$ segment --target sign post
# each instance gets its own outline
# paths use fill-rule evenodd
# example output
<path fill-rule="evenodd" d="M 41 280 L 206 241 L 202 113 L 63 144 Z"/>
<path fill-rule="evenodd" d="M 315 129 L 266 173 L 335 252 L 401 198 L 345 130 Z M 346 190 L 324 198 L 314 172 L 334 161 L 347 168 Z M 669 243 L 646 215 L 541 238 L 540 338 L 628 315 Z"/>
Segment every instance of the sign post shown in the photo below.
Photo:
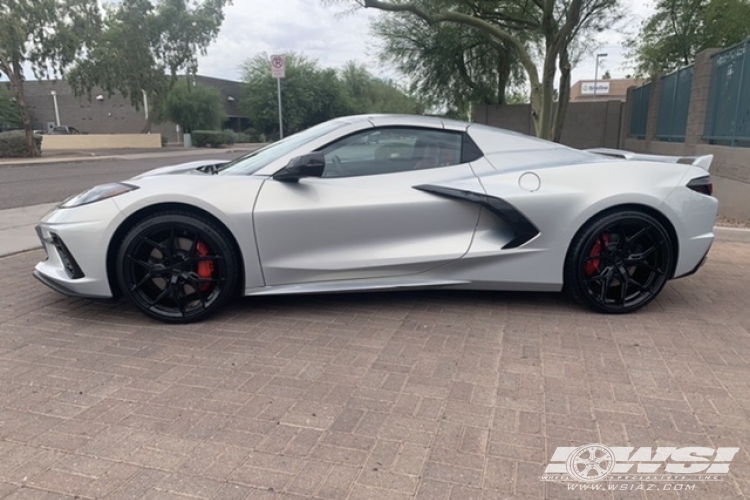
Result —
<path fill-rule="evenodd" d="M 280 80 L 285 77 L 285 59 L 284 55 L 271 55 L 271 68 L 272 76 L 277 79 L 278 108 L 279 122 L 280 139 L 284 138 L 283 127 L 281 89 Z"/>

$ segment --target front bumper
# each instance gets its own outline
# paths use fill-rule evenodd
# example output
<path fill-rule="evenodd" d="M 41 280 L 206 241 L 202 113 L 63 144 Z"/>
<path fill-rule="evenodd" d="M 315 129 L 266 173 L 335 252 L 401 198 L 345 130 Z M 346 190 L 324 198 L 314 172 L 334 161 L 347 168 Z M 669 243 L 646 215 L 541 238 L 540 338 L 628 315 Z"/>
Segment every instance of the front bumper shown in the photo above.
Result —
<path fill-rule="evenodd" d="M 108 297 L 90 296 L 80 292 L 72 288 L 68 288 L 63 281 L 58 281 L 44 274 L 40 270 L 36 269 L 33 272 L 33 276 L 41 282 L 56 291 L 62 294 L 73 297 L 89 298 L 98 299 Z"/>
<path fill-rule="evenodd" d="M 107 253 L 112 234 L 124 217 L 112 200 L 104 200 L 93 204 L 75 208 L 54 210 L 45 216 L 36 229 L 48 258 L 35 265 L 34 276 L 47 286 L 65 295 L 90 298 L 112 298 L 113 294 L 109 285 L 107 269 Z"/>

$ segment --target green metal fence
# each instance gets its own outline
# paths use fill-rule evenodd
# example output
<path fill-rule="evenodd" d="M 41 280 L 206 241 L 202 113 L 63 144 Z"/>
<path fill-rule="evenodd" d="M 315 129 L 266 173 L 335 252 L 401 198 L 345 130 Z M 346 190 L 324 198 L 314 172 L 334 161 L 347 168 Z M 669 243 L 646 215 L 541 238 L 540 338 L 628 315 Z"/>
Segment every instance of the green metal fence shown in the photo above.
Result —
<path fill-rule="evenodd" d="M 671 142 L 684 142 L 685 138 L 692 88 L 694 69 L 693 65 L 676 71 L 661 78 L 661 96 L 656 135 L 658 140 Z"/>
<path fill-rule="evenodd" d="M 629 135 L 639 139 L 644 139 L 646 135 L 651 89 L 651 84 L 649 83 L 633 90 L 632 94 L 630 128 Z"/>
<path fill-rule="evenodd" d="M 750 38 L 741 43 L 716 54 L 712 58 L 711 84 L 705 129 L 703 138 L 710 143 L 715 144 L 750 147 Z"/>

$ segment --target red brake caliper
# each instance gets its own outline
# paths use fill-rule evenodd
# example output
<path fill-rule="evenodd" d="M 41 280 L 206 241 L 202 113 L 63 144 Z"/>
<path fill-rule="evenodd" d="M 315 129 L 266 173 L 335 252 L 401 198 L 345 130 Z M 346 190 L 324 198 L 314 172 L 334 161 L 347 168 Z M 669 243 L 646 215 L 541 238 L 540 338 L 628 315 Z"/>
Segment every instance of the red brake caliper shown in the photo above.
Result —
<path fill-rule="evenodd" d="M 213 261 L 207 260 L 203 260 L 197 263 L 197 273 L 200 278 L 205 279 L 210 279 L 213 277 L 214 269 L 214 265 Z M 196 247 L 196 250 L 199 257 L 204 257 L 210 254 L 209 250 L 206 244 L 199 240 Z M 201 291 L 205 293 L 210 289 L 211 285 L 210 283 L 202 283 L 200 286 Z"/>
<path fill-rule="evenodd" d="M 598 258 L 604 249 L 601 243 L 603 240 L 605 248 L 609 242 L 609 238 L 607 234 L 603 234 L 601 238 L 596 241 L 589 255 L 590 259 L 585 265 L 584 271 L 587 276 L 591 276 L 598 271 L 600 263 L 600 259 Z"/>

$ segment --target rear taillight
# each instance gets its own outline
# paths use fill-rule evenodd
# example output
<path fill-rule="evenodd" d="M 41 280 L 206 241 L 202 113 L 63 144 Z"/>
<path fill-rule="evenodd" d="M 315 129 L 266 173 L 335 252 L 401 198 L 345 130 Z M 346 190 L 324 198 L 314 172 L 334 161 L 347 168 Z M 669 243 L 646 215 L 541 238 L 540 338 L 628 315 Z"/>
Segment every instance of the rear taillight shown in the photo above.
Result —
<path fill-rule="evenodd" d="M 692 179 L 687 185 L 688 188 L 699 193 L 711 196 L 713 192 L 713 187 L 709 176 L 703 176 L 696 178 Z"/>

